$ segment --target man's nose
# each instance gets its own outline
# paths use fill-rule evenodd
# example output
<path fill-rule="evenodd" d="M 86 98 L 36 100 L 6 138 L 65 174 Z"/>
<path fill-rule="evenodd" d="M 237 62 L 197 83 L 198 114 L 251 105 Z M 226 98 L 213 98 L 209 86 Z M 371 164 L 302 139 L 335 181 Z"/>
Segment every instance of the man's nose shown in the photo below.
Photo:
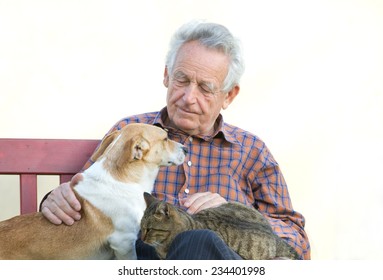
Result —
<path fill-rule="evenodd" d="M 199 94 L 198 85 L 195 83 L 190 82 L 189 85 L 184 88 L 184 97 L 183 95 L 184 101 L 185 101 L 189 103 L 194 103 L 196 99 L 198 94 Z"/>

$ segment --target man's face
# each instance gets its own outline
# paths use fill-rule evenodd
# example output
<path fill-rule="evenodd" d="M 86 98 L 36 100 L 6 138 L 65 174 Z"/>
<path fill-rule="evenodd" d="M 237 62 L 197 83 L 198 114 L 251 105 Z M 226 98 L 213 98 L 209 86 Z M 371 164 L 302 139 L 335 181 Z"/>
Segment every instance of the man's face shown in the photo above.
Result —
<path fill-rule="evenodd" d="M 215 50 L 206 48 L 196 41 L 192 41 L 183 45 L 180 49 L 173 67 L 172 73 L 168 73 L 167 68 L 165 69 L 164 80 L 164 85 L 168 88 L 167 95 L 167 108 L 171 125 L 191 135 L 212 135 L 214 128 L 214 124 L 222 108 L 225 110 L 239 92 L 239 87 L 237 86 L 227 93 L 222 93 L 223 83 L 228 71 L 229 58 L 225 55 Z"/>

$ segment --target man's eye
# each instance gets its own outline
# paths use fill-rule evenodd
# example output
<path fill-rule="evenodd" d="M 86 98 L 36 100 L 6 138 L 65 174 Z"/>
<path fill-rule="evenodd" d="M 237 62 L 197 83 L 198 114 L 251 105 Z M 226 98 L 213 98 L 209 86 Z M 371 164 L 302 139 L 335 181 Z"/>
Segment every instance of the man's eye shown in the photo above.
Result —
<path fill-rule="evenodd" d="M 199 85 L 199 87 L 202 93 L 206 93 L 206 94 L 208 93 L 212 93 L 212 90 L 206 85 L 201 84 L 203 85 Z"/>
<path fill-rule="evenodd" d="M 176 83 L 181 85 L 185 85 L 189 84 L 189 81 L 186 79 L 175 79 L 175 81 Z"/>
<path fill-rule="evenodd" d="M 200 92 L 206 96 L 212 96 L 216 94 L 216 91 L 211 86 L 204 84 L 200 84 L 199 87 Z"/>

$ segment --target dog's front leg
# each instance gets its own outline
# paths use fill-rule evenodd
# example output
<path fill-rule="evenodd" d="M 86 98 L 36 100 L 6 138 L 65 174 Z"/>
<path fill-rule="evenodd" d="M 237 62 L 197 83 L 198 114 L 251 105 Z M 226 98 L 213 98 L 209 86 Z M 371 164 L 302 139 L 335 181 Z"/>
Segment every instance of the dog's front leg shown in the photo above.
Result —
<path fill-rule="evenodd" d="M 109 241 L 110 246 L 113 250 L 115 255 L 115 258 L 121 260 L 137 260 L 136 248 L 135 245 L 137 237 L 137 234 L 129 233 L 115 232 L 110 236 Z"/>
<path fill-rule="evenodd" d="M 117 250 L 115 250 L 115 253 L 116 259 L 121 260 L 137 260 L 136 248 L 135 246 L 136 240 L 134 240 L 129 247 L 123 250 L 121 250 L 121 248 Z"/>

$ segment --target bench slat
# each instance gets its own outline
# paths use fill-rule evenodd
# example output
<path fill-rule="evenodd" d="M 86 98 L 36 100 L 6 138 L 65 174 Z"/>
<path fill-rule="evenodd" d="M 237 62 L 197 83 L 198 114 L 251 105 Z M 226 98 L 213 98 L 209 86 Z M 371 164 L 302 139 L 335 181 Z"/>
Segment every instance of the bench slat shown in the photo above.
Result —
<path fill-rule="evenodd" d="M 58 175 L 63 174 L 73 174 L 79 171 L 90 157 L 100 141 L 98 140 L 89 140 L 33 139 L 0 139 L 0 174 L 54 174 Z"/>
<path fill-rule="evenodd" d="M 61 139 L 0 139 L 0 174 L 15 174 L 20 176 L 20 212 L 23 214 L 37 211 L 37 175 L 60 175 L 60 183 L 69 181 L 73 175 L 79 172 L 90 157 L 100 142 L 99 140 Z"/>
<path fill-rule="evenodd" d="M 27 213 L 36 212 L 37 210 L 37 175 L 31 174 L 21 174 L 20 177 L 20 213 L 23 214 Z"/>

